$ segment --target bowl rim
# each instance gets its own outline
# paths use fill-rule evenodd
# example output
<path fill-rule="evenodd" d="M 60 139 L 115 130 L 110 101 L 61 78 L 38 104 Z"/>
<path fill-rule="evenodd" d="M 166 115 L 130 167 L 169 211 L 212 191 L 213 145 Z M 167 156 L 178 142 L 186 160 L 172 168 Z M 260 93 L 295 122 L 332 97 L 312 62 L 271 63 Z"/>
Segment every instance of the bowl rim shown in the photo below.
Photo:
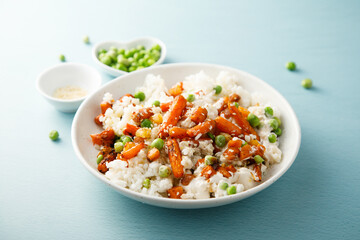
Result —
<path fill-rule="evenodd" d="M 156 66 L 156 69 L 159 69 L 173 67 L 192 67 L 196 66 L 200 69 L 203 67 L 211 67 L 220 68 L 232 72 L 237 72 L 252 78 L 255 78 L 274 91 L 282 101 L 291 110 L 287 114 L 293 115 L 296 135 L 296 143 L 295 150 L 291 156 L 288 156 L 289 160 L 280 170 L 264 182 L 243 192 L 218 198 L 198 199 L 175 199 L 165 198 L 143 194 L 117 185 L 105 178 L 105 176 L 100 173 L 89 165 L 81 154 L 80 150 L 77 144 L 75 132 L 80 114 L 88 101 L 99 91 L 103 91 L 108 85 L 112 84 L 116 81 L 122 81 L 123 78 L 139 74 L 141 72 L 133 72 L 133 73 L 120 76 L 104 85 L 88 97 L 81 105 L 75 115 L 72 125 L 71 133 L 72 143 L 75 153 L 85 168 L 97 178 L 125 196 L 148 204 L 168 208 L 180 208 L 184 209 L 197 208 L 205 208 L 225 205 L 242 200 L 255 194 L 267 188 L 280 178 L 292 165 L 298 154 L 301 142 L 301 128 L 297 117 L 293 109 L 287 100 L 273 87 L 261 79 L 244 71 L 231 67 L 216 64 L 202 63 L 173 63 Z M 148 75 L 154 68 L 152 69 L 146 69 Z M 146 74 L 144 71 L 140 74 Z"/>
<path fill-rule="evenodd" d="M 101 85 L 102 79 L 100 73 L 94 68 L 88 65 L 82 63 L 66 62 L 64 63 L 59 63 L 50 67 L 47 68 L 41 72 L 38 76 L 36 80 L 36 87 L 38 91 L 42 95 L 46 98 L 52 101 L 62 103 L 76 103 L 82 101 L 91 95 L 98 90 Z M 62 99 L 53 97 L 47 93 L 42 90 L 40 86 L 41 86 L 41 82 L 45 74 L 46 74 L 56 69 L 62 68 L 67 66 L 71 66 L 81 68 L 85 68 L 88 70 L 90 69 L 97 76 L 94 79 L 96 78 L 96 82 L 95 82 L 97 86 L 95 91 L 91 92 L 80 98 L 72 99 Z"/>
<path fill-rule="evenodd" d="M 100 47 L 105 44 L 109 43 L 113 43 L 128 44 L 132 42 L 144 40 L 150 40 L 156 42 L 160 45 L 161 49 L 161 53 L 160 57 L 154 64 L 150 66 L 140 70 L 135 70 L 137 71 L 141 71 L 145 69 L 147 69 L 151 67 L 157 66 L 164 62 L 166 55 L 167 51 L 165 43 L 159 39 L 154 37 L 147 36 L 143 37 L 138 37 L 127 41 L 111 40 L 103 41 L 98 43 L 92 47 L 92 57 L 95 62 L 100 66 L 108 71 L 113 72 L 115 72 L 121 75 L 125 75 L 131 73 L 116 69 L 106 65 L 99 60 L 97 56 L 97 52 Z"/>

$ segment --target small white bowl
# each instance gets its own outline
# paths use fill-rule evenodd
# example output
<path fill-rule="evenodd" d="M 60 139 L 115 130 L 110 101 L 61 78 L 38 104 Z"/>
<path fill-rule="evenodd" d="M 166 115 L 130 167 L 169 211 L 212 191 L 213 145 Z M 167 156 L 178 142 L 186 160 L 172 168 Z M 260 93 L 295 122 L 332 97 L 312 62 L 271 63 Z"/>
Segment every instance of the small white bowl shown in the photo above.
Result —
<path fill-rule="evenodd" d="M 62 63 L 55 66 L 51 67 L 47 69 L 38 76 L 36 84 L 37 89 L 47 101 L 51 104 L 58 110 L 64 112 L 75 112 L 86 97 L 90 95 L 100 87 L 101 83 L 101 77 L 97 70 L 89 66 L 83 64 L 75 63 Z M 53 97 L 53 94 L 56 89 L 60 87 L 65 87 L 68 86 L 74 86 L 79 87 L 85 90 L 87 94 L 84 97 L 70 100 L 66 100 Z"/>
<path fill-rule="evenodd" d="M 98 53 L 100 49 L 102 49 L 109 50 L 111 46 L 112 47 L 127 49 L 133 48 L 142 45 L 147 49 L 157 44 L 161 47 L 161 53 L 160 57 L 157 62 L 155 62 L 152 66 L 144 68 L 146 69 L 160 64 L 164 61 L 166 54 L 166 47 L 164 43 L 160 40 L 152 37 L 143 37 L 141 38 L 134 39 L 132 40 L 127 42 L 113 41 L 107 41 L 101 42 L 95 45 L 92 50 L 92 56 L 95 63 L 99 65 L 104 71 L 113 76 L 118 76 L 129 73 L 124 71 L 113 68 L 102 63 L 98 58 Z"/>
<path fill-rule="evenodd" d="M 224 66 L 210 64 L 190 63 L 168 64 L 148 69 L 143 70 L 122 76 L 114 80 L 103 86 L 97 91 L 86 99 L 77 112 L 74 118 L 72 126 L 72 143 L 76 154 L 84 166 L 96 177 L 124 195 L 128 197 L 147 204 L 169 208 L 202 208 L 219 206 L 235 202 L 244 199 L 257 193 L 267 188 L 283 175 L 287 171 L 294 161 L 298 153 L 301 141 L 301 131 L 299 123 L 295 113 L 290 105 L 282 95 L 268 84 L 262 80 L 250 74 L 240 70 Z M 98 152 L 93 146 L 90 135 L 102 131 L 94 122 L 94 117 L 100 113 L 99 105 L 102 100 L 104 93 L 111 92 L 116 99 L 125 94 L 134 92 L 135 88 L 142 85 L 147 74 L 161 75 L 168 87 L 169 87 L 184 79 L 188 75 L 197 73 L 203 70 L 208 76 L 215 78 L 222 71 L 227 71 L 238 76 L 243 87 L 251 93 L 257 92 L 262 96 L 264 100 L 270 102 L 277 107 L 281 115 L 281 120 L 284 126 L 283 133 L 280 139 L 280 148 L 282 151 L 282 159 L 280 163 L 273 165 L 268 171 L 261 184 L 257 186 L 240 193 L 219 198 L 191 200 L 163 198 L 151 196 L 139 193 L 120 186 L 110 181 L 101 173 L 97 170 L 96 157 Z"/>

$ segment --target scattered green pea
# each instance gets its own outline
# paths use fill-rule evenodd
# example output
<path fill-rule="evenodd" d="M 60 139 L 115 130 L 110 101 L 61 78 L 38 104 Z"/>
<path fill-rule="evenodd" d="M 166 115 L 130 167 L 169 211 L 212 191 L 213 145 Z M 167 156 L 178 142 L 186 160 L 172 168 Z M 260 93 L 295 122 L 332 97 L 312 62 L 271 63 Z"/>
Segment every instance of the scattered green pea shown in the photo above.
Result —
<path fill-rule="evenodd" d="M 291 71 L 294 71 L 296 68 L 296 64 L 293 62 L 287 62 L 286 64 L 286 68 Z"/>
<path fill-rule="evenodd" d="M 104 56 L 100 58 L 100 61 L 104 64 L 110 66 L 112 62 L 112 60 L 110 56 L 106 55 L 104 55 Z"/>
<path fill-rule="evenodd" d="M 164 145 L 164 141 L 160 138 L 155 139 L 153 142 L 152 142 L 150 146 L 153 148 L 155 147 L 156 148 L 160 151 L 163 147 Z"/>
<path fill-rule="evenodd" d="M 214 87 L 215 93 L 216 94 L 220 94 L 222 90 L 222 87 L 219 85 L 218 85 Z"/>
<path fill-rule="evenodd" d="M 205 164 L 208 165 L 212 165 L 216 162 L 217 158 L 213 156 L 210 155 L 206 155 L 205 158 Z"/>
<path fill-rule="evenodd" d="M 56 141 L 59 137 L 59 135 L 58 131 L 54 130 L 52 130 L 51 132 L 50 130 L 49 137 L 52 141 Z"/>
<path fill-rule="evenodd" d="M 160 106 L 160 102 L 161 101 L 155 100 L 152 105 L 158 107 Z"/>
<path fill-rule="evenodd" d="M 122 135 L 120 139 L 124 145 L 128 142 L 132 142 L 132 138 L 128 136 L 124 135 L 123 136 Z"/>
<path fill-rule="evenodd" d="M 217 135 L 215 138 L 215 142 L 216 146 L 220 147 L 224 147 L 226 144 L 226 140 L 225 136 L 221 135 Z"/>
<path fill-rule="evenodd" d="M 264 112 L 265 110 L 265 115 L 268 117 L 272 117 L 273 115 L 273 109 L 272 108 L 268 106 L 269 107 L 265 107 Z"/>
<path fill-rule="evenodd" d="M 273 130 L 278 129 L 279 125 L 278 121 L 275 119 L 271 119 L 269 122 L 269 123 L 270 126 Z"/>
<path fill-rule="evenodd" d="M 231 186 L 226 189 L 228 195 L 231 195 L 236 194 L 237 190 L 236 192 L 236 187 L 235 186 Z"/>
<path fill-rule="evenodd" d="M 100 154 L 97 158 L 97 164 L 99 164 L 103 159 L 103 155 Z"/>
<path fill-rule="evenodd" d="M 301 83 L 301 84 L 304 88 L 309 89 L 312 87 L 312 80 L 308 78 L 304 79 L 303 79 Z"/>
<path fill-rule="evenodd" d="M 150 187 L 150 179 L 146 178 L 143 182 L 143 187 L 149 189 Z"/>
<path fill-rule="evenodd" d="M 214 142 L 215 140 L 215 136 L 210 132 L 208 132 L 207 134 Z"/>
<path fill-rule="evenodd" d="M 140 91 L 138 93 L 137 91 L 134 95 L 134 97 L 139 99 L 140 101 L 144 101 L 145 99 L 146 98 L 144 93 Z"/>
<path fill-rule="evenodd" d="M 273 131 L 277 136 L 281 136 L 282 134 L 282 130 L 279 128 L 278 128 Z"/>
<path fill-rule="evenodd" d="M 195 95 L 193 94 L 189 94 L 187 98 L 188 103 L 189 102 L 193 102 L 195 99 Z"/>
<path fill-rule="evenodd" d="M 167 166 L 163 165 L 159 167 L 159 176 L 164 178 L 170 176 L 171 172 L 171 169 Z"/>
<path fill-rule="evenodd" d="M 276 135 L 274 134 L 270 134 L 268 137 L 269 142 L 271 143 L 275 143 L 277 139 Z"/>
<path fill-rule="evenodd" d="M 251 113 L 250 113 L 247 118 L 248 121 L 252 127 L 256 127 L 260 125 L 260 121 L 258 117 L 255 114 Z"/>
<path fill-rule="evenodd" d="M 223 182 L 219 184 L 219 188 L 223 190 L 226 190 L 228 187 L 228 183 L 224 182 Z"/>
<path fill-rule="evenodd" d="M 89 44 L 90 42 L 89 37 L 87 35 L 83 37 L 83 41 L 85 44 Z"/>
<path fill-rule="evenodd" d="M 65 61 L 65 57 L 62 53 L 59 57 L 59 60 L 63 62 Z"/>
<path fill-rule="evenodd" d="M 153 124 L 152 123 L 149 119 L 145 119 L 141 122 L 140 126 L 143 128 L 152 128 Z"/>
<path fill-rule="evenodd" d="M 114 146 L 115 152 L 119 153 L 122 152 L 124 145 L 124 143 L 120 142 L 115 142 Z"/>
<path fill-rule="evenodd" d="M 259 164 L 263 162 L 264 160 L 261 156 L 257 155 L 254 157 L 255 162 Z"/>

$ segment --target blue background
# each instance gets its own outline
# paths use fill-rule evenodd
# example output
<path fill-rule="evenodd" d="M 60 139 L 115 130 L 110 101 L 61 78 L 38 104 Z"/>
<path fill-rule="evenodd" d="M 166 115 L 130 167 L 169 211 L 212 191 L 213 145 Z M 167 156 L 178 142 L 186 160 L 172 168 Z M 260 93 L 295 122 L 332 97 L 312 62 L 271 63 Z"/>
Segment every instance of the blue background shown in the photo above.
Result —
<path fill-rule="evenodd" d="M 1 81 L 0 94 L 1 114 L 0 135 L 0 239 L 196 239 L 201 238 L 248 239 L 360 239 L 360 161 L 359 157 L 360 111 L 360 75 L 359 70 L 360 44 L 360 1 L 145 1 L 0 1 L 0 77 Z M 174 210 L 148 206 L 126 198 L 109 188 L 89 174 L 75 156 L 71 143 L 70 132 L 73 115 L 58 112 L 39 95 L 35 88 L 36 77 L 44 69 L 58 63 L 59 54 L 64 54 L 69 62 L 80 62 L 95 66 L 91 58 L 91 45 L 82 44 L 82 35 L 89 35 L 92 44 L 105 40 L 128 40 L 142 36 L 153 36 L 162 39 L 168 47 L 166 63 L 185 62 L 200 62 L 221 64 L 245 70 L 263 79 L 281 92 L 294 108 L 302 127 L 302 142 L 298 157 L 288 172 L 271 187 L 256 195 L 237 203 L 217 208 L 196 210 Z M 300 84 L 301 80 L 308 77 L 314 80 L 314 89 L 304 90 Z M 48 132 L 54 128 L 60 132 L 61 140 L 55 143 L 48 139 Z M 283 65 L 290 60 L 296 61 L 299 71 L 288 72 Z M 111 81 L 112 77 L 102 73 L 104 83 Z"/>

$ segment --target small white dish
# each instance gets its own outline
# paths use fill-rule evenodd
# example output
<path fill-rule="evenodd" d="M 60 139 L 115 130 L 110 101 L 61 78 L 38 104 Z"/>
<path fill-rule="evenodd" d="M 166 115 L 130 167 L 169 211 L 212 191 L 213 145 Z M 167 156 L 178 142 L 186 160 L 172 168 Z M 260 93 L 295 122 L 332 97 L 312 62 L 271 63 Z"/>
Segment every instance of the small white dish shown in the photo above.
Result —
<path fill-rule="evenodd" d="M 147 49 L 157 44 L 161 47 L 161 53 L 160 57 L 157 62 L 155 62 L 152 66 L 144 68 L 147 69 L 160 64 L 164 61 L 166 54 L 166 47 L 164 43 L 160 40 L 152 37 L 143 37 L 141 38 L 134 39 L 132 40 L 127 42 L 113 41 L 107 41 L 101 42 L 95 45 L 92 49 L 92 56 L 95 63 L 99 65 L 104 71 L 113 76 L 120 76 L 129 73 L 124 71 L 113 68 L 102 63 L 98 58 L 98 53 L 100 49 L 102 49 L 109 50 L 111 46 L 112 47 L 128 49 L 136 47 L 140 45 L 143 45 Z"/>
<path fill-rule="evenodd" d="M 37 89 L 46 100 L 51 104 L 58 110 L 62 112 L 75 112 L 86 97 L 90 95 L 95 91 L 101 86 L 101 77 L 97 70 L 89 66 L 83 64 L 75 63 L 61 63 L 47 69 L 38 76 L 36 84 Z M 65 87 L 68 86 L 75 86 L 85 90 L 87 94 L 83 97 L 69 100 L 56 98 L 53 95 L 55 90 L 61 87 Z"/>
<path fill-rule="evenodd" d="M 301 141 L 301 131 L 299 123 L 295 113 L 290 105 L 282 95 L 268 84 L 262 80 L 248 73 L 232 68 L 224 66 L 210 64 L 190 63 L 184 63 L 180 64 L 167 64 L 143 70 L 119 77 L 103 86 L 85 100 L 75 115 L 72 126 L 72 143 L 76 154 L 84 166 L 96 177 L 122 194 L 138 201 L 152 205 L 170 208 L 183 208 L 183 209 L 212 207 L 219 206 L 235 202 L 244 199 L 257 193 L 270 186 L 286 172 L 292 164 L 297 156 Z M 278 108 L 282 115 L 281 119 L 284 127 L 283 133 L 280 139 L 280 148 L 283 153 L 281 162 L 273 165 L 268 171 L 261 184 L 255 187 L 240 193 L 219 198 L 192 200 L 163 198 L 146 195 L 122 187 L 111 182 L 101 173 L 97 169 L 96 159 L 97 151 L 93 146 L 91 141 L 90 134 L 96 133 L 101 130 L 94 122 L 94 117 L 100 113 L 99 105 L 103 98 L 104 93 L 109 92 L 113 94 L 114 98 L 118 98 L 127 93 L 133 93 L 137 87 L 142 85 L 147 74 L 161 75 L 168 88 L 180 81 L 183 81 L 186 76 L 203 71 L 209 76 L 215 78 L 220 71 L 227 71 L 238 76 L 243 87 L 251 93 L 256 92 L 262 95 L 263 99 L 268 101 Z"/>

